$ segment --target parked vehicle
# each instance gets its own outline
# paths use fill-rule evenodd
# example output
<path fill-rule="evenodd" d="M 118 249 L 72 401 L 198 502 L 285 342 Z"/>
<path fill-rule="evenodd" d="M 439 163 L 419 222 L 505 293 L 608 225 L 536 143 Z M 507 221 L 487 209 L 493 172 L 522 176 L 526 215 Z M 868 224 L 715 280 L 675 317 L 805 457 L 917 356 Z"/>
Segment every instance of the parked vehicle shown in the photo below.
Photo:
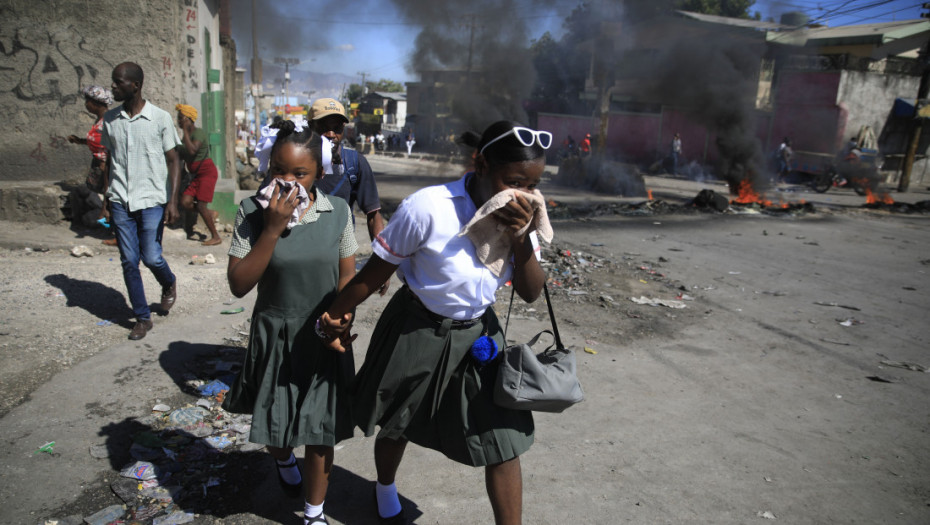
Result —
<path fill-rule="evenodd" d="M 840 188 L 852 188 L 858 195 L 863 195 L 877 183 L 879 179 L 876 151 L 856 148 L 852 148 L 843 159 L 826 167 L 823 172 L 813 175 L 811 179 L 811 186 L 817 193 L 824 193 L 833 187 Z"/>

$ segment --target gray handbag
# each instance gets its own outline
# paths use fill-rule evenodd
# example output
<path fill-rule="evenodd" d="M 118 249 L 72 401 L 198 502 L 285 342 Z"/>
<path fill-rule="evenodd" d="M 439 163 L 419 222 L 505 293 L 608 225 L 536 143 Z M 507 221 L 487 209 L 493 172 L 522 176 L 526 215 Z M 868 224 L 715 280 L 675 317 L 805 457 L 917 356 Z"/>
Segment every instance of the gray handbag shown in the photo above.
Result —
<path fill-rule="evenodd" d="M 547 287 L 543 286 L 553 330 L 543 330 L 526 343 L 505 347 L 498 369 L 494 395 L 494 400 L 497 405 L 512 409 L 559 413 L 584 399 L 584 394 L 576 373 L 576 360 L 574 352 L 564 347 L 558 331 Z M 553 336 L 555 342 L 537 355 L 533 347 L 544 332 Z M 513 290 L 504 331 L 505 341 L 513 299 Z"/>

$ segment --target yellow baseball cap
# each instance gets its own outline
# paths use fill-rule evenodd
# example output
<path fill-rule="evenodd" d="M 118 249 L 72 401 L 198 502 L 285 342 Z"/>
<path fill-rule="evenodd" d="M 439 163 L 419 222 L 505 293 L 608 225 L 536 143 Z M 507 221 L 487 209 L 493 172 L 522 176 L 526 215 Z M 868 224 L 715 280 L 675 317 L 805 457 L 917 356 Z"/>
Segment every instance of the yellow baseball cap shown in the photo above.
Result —
<path fill-rule="evenodd" d="M 336 100 L 331 98 L 322 98 L 316 100 L 312 105 L 310 110 L 311 120 L 318 120 L 331 115 L 340 115 L 347 123 L 348 121 L 344 106 Z"/>

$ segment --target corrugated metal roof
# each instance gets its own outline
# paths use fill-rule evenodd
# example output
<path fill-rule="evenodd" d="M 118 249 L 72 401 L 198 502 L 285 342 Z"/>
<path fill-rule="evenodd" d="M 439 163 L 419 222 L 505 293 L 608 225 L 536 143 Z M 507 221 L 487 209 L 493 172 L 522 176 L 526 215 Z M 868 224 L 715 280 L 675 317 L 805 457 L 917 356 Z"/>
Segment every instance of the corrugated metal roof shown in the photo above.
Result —
<path fill-rule="evenodd" d="M 677 13 L 687 18 L 690 18 L 702 22 L 718 24 L 757 30 L 761 31 L 780 30 L 788 30 L 793 27 L 771 22 L 761 21 L 749 19 L 734 18 L 721 16 L 704 14 L 678 10 Z"/>
<path fill-rule="evenodd" d="M 406 92 L 388 92 L 374 91 L 373 93 L 384 98 L 390 99 L 398 101 L 402 101 L 406 100 Z"/>
<path fill-rule="evenodd" d="M 921 19 L 903 21 L 856 25 L 832 27 L 823 27 L 807 29 L 807 43 L 822 46 L 833 45 L 866 44 L 870 43 L 880 44 L 913 36 L 921 33 L 930 31 L 930 21 Z"/>

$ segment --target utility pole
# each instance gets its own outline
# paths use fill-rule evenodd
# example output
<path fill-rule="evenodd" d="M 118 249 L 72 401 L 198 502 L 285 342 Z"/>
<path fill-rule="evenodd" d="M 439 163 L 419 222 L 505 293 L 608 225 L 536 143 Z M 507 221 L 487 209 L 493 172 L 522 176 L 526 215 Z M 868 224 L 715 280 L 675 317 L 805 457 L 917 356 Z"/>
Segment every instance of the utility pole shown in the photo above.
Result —
<path fill-rule="evenodd" d="M 257 0 L 251 0 L 252 45 L 251 76 L 252 85 L 251 90 L 253 101 L 254 117 L 255 129 L 253 130 L 256 140 L 259 136 L 261 128 L 259 103 L 262 93 L 262 63 L 258 51 L 257 24 L 257 8 L 256 6 Z"/>
<path fill-rule="evenodd" d="M 365 95 L 367 90 L 365 81 L 367 76 L 368 76 L 367 72 L 357 72 L 357 74 L 361 76 L 361 83 L 362 93 L 363 97 Z"/>
<path fill-rule="evenodd" d="M 473 65 L 473 50 L 475 31 L 477 23 L 476 22 L 476 15 L 471 15 L 467 16 L 468 21 L 467 26 L 469 29 L 469 42 L 466 72 L 470 78 Z"/>
<path fill-rule="evenodd" d="M 917 97 L 915 102 L 913 119 L 911 123 L 911 135 L 902 170 L 902 174 L 897 188 L 899 192 L 907 192 L 910 184 L 910 177 L 920 140 L 924 119 L 918 116 L 918 110 L 922 100 L 926 99 L 930 90 L 930 67 L 927 66 L 930 59 L 930 38 L 919 55 L 918 61 L 922 69 L 921 77 Z M 921 13 L 921 17 L 930 19 L 930 2 L 921 4 L 925 12 Z"/>
<path fill-rule="evenodd" d="M 276 64 L 285 64 L 284 92 L 285 102 L 285 114 L 289 106 L 289 83 L 290 81 L 289 66 L 293 64 L 296 65 L 300 63 L 300 59 L 294 58 L 277 57 L 273 60 Z"/>

